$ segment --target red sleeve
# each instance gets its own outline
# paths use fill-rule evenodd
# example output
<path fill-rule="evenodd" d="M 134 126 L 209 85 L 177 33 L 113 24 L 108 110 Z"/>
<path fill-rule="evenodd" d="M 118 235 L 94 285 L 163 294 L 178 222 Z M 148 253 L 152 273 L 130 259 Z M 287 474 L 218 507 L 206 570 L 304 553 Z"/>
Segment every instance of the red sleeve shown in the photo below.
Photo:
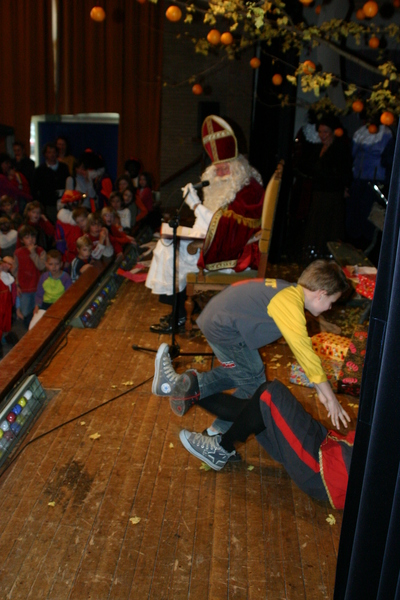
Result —
<path fill-rule="evenodd" d="M 136 204 L 139 210 L 139 212 L 136 218 L 136 223 L 142 219 L 148 214 L 148 210 L 147 209 L 143 203 L 139 193 L 137 193 L 136 196 Z"/>
<path fill-rule="evenodd" d="M 104 195 L 108 200 L 113 189 L 113 187 L 112 182 L 110 178 L 107 177 L 102 180 L 101 194 Z"/>

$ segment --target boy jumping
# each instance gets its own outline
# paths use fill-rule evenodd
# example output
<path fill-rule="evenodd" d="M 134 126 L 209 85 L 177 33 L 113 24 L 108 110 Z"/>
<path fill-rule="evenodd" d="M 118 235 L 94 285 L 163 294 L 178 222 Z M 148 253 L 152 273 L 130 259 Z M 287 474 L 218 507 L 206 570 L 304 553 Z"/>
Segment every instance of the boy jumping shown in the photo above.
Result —
<path fill-rule="evenodd" d="M 302 273 L 296 285 L 279 279 L 249 280 L 232 285 L 213 297 L 196 321 L 222 366 L 206 372 L 198 373 L 192 369 L 179 376 L 173 369 L 167 344 L 162 344 L 157 352 L 152 392 L 160 396 L 171 396 L 170 405 L 175 414 L 183 416 L 193 404 L 213 394 L 236 388 L 235 396 L 239 398 L 250 398 L 261 384 L 266 381 L 265 368 L 258 349 L 277 340 L 283 336 L 309 379 L 314 384 L 320 401 L 326 408 L 334 426 L 339 429 L 341 422 L 346 428 L 350 418 L 336 398 L 329 383 L 307 332 L 305 310 L 317 317 L 332 306 L 348 288 L 347 280 L 338 264 L 333 261 L 317 260 L 309 265 Z M 218 418 L 207 432 L 211 435 L 227 431 L 231 423 Z"/>

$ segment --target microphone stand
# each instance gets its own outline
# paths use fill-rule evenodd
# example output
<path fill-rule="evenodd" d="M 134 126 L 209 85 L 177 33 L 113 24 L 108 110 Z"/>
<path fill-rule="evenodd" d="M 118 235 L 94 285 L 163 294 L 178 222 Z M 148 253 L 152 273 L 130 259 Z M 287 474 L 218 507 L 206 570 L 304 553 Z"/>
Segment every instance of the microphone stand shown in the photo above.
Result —
<path fill-rule="evenodd" d="M 186 353 L 188 352 L 182 353 L 178 344 L 175 338 L 177 331 L 177 320 L 176 316 L 177 310 L 176 272 L 177 250 L 177 242 L 178 244 L 177 231 L 180 220 L 180 214 L 185 202 L 185 200 L 189 192 L 187 192 L 183 198 L 183 200 L 175 216 L 169 221 L 168 225 L 172 228 L 173 232 L 172 244 L 173 246 L 173 275 L 172 288 L 173 292 L 172 315 L 172 334 L 171 343 L 169 347 L 169 353 L 172 360 L 180 356 L 196 356 L 200 355 L 205 356 L 213 356 L 213 352 L 206 352 L 202 353 L 196 352 Z M 135 350 L 157 353 L 158 349 L 151 349 L 133 344 L 132 348 Z"/>

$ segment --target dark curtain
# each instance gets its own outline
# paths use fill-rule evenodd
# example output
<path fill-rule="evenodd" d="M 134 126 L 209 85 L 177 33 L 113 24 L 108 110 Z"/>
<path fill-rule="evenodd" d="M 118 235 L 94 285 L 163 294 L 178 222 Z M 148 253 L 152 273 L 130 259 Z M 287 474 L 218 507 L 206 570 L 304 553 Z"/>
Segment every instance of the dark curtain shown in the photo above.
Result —
<path fill-rule="evenodd" d="M 400 538 L 399 534 L 400 506 L 399 468 L 400 464 L 400 250 L 399 244 L 400 218 L 400 144 L 397 138 L 388 205 L 381 249 L 376 288 L 371 313 L 365 365 L 363 376 L 356 435 L 340 541 L 334 599 L 339 600 L 389 600 L 400 597 Z"/>
<path fill-rule="evenodd" d="M 162 2 L 155 4 L 148 2 L 142 4 L 133 0 L 104 0 L 101 4 L 106 13 L 106 19 L 101 24 L 90 19 L 90 11 L 94 4 L 92 0 L 59 0 L 59 85 L 57 97 L 57 111 L 62 114 L 72 114 L 86 112 L 115 112 L 120 114 L 119 145 L 119 173 L 125 160 L 130 157 L 140 158 L 146 171 L 150 171 L 159 180 L 159 155 L 163 24 L 165 16 Z"/>
<path fill-rule="evenodd" d="M 27 154 L 29 155 L 30 121 L 32 115 L 50 113 L 54 112 L 55 104 L 53 66 L 53 54 L 51 28 L 51 0 L 0 0 L 0 21 L 1 25 L 0 48 L 1 93 L 0 108 L 0 123 L 14 127 L 16 139 L 22 140 L 25 144 Z"/>

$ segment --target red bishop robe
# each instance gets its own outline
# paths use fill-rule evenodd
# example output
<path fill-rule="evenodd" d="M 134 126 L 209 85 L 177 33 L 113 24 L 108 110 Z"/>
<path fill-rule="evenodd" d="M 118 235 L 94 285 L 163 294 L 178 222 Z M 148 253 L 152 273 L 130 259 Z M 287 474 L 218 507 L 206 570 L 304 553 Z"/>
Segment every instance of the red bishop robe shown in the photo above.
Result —
<path fill-rule="evenodd" d="M 264 195 L 264 189 L 255 179 L 251 179 L 249 184 L 240 190 L 233 201 L 227 206 L 216 211 L 211 220 L 203 246 L 198 263 L 198 267 L 212 271 L 230 268 L 238 272 L 242 271 L 249 267 L 257 270 L 260 255 L 257 242 L 246 246 L 248 240 L 260 229 Z"/>

